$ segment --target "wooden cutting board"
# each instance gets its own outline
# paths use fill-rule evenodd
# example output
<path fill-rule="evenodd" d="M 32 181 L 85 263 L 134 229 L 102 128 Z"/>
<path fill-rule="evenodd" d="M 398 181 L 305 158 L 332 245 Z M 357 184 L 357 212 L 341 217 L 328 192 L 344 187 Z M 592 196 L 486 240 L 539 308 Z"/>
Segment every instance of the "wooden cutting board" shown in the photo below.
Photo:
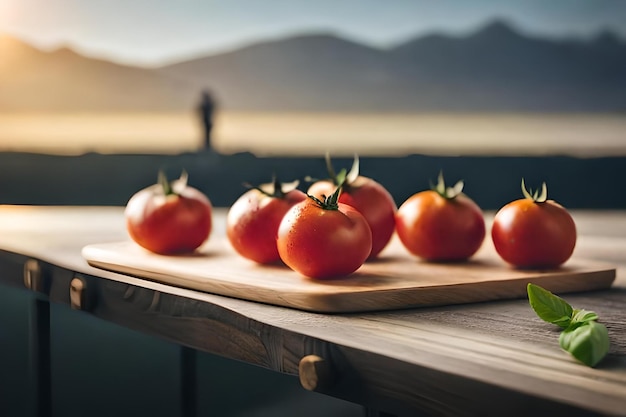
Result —
<path fill-rule="evenodd" d="M 263 266 L 255 264 L 241 257 L 234 252 L 225 238 L 211 240 L 197 254 L 185 256 L 166 256 L 150 253 L 130 241 L 87 245 L 81 252 L 89 264 L 95 267 L 190 289 L 254 301 L 317 312 L 333 313 L 384 310 L 426 306 L 455 304 L 526 297 L 526 286 L 530 281 L 556 293 L 583 291 L 608 288 L 615 279 L 616 271 L 614 266 L 573 258 L 562 267 L 554 270 L 530 271 L 512 269 L 499 259 L 492 246 L 486 243 L 470 262 L 447 264 L 427 263 L 409 255 L 395 237 L 378 260 L 366 264 L 350 277 L 327 281 L 317 281 L 306 278 L 282 265 Z"/>

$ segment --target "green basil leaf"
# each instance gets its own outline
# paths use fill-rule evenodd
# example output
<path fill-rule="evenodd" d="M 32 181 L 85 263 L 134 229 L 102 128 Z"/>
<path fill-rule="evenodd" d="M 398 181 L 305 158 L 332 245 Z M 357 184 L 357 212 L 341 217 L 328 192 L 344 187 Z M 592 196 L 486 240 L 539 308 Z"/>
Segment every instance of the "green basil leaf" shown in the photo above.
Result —
<path fill-rule="evenodd" d="M 571 344 L 572 341 L 574 337 L 574 331 L 578 329 L 576 328 L 570 328 L 572 329 L 567 329 L 561 332 L 559 336 L 559 344 L 562 349 L 566 351 L 569 351 Z"/>
<path fill-rule="evenodd" d="M 572 324 L 581 325 L 586 323 L 586 322 L 598 320 L 598 316 L 595 312 L 591 311 L 587 311 L 583 309 L 575 309 L 573 313 L 572 320 L 570 327 Z"/>
<path fill-rule="evenodd" d="M 589 321 L 572 329 L 567 329 L 562 332 L 559 338 L 559 343 L 561 347 L 575 358 L 586 365 L 592 367 L 596 365 L 605 357 L 608 352 L 610 343 L 607 330 L 605 326 L 595 321 Z"/>
<path fill-rule="evenodd" d="M 538 316 L 543 320 L 556 325 L 564 329 L 569 327 L 573 313 L 573 308 L 566 301 L 537 285 L 530 283 L 527 286 L 528 299 L 531 306 Z"/>

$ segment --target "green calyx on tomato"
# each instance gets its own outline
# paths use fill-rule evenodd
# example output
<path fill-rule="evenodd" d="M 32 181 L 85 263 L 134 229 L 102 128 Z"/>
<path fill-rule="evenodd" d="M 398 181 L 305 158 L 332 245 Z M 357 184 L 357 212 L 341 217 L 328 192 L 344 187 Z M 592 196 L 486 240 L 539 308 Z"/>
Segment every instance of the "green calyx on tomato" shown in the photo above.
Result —
<path fill-rule="evenodd" d="M 352 167 L 347 173 L 344 169 L 337 174 L 334 169 L 332 163 L 329 152 L 327 152 L 325 157 L 327 170 L 331 181 L 338 187 L 348 187 L 358 178 L 359 174 L 359 157 L 355 154 Z"/>
<path fill-rule="evenodd" d="M 436 192 L 442 197 L 448 200 L 452 200 L 462 193 L 463 188 L 464 184 L 463 180 L 459 180 L 454 186 L 450 187 L 446 187 L 442 171 L 438 176 L 438 181 L 436 185 L 431 184 L 431 189 Z"/>
<path fill-rule="evenodd" d="M 521 186 L 522 192 L 525 198 L 532 200 L 536 203 L 543 203 L 547 201 L 547 187 L 545 182 L 542 183 L 541 190 L 537 189 L 533 191 L 532 189 L 528 189 L 525 184 L 524 177 L 521 181 Z"/>
<path fill-rule="evenodd" d="M 164 195 L 179 195 L 182 189 L 186 188 L 188 181 L 188 176 L 187 171 L 183 170 L 179 179 L 170 182 L 167 177 L 163 170 L 159 170 L 158 175 L 158 183 L 161 187 Z"/>
<path fill-rule="evenodd" d="M 256 190 L 269 197 L 276 198 L 283 198 L 290 192 L 296 189 L 299 184 L 299 179 L 288 183 L 284 183 L 280 182 L 277 176 L 273 175 L 271 183 L 258 186 L 252 185 L 249 183 L 244 183 L 243 185 L 248 188 Z"/>
<path fill-rule="evenodd" d="M 322 199 L 310 194 L 306 195 L 311 199 L 321 208 L 325 210 L 338 210 L 338 202 L 339 196 L 342 192 L 342 188 L 347 180 L 347 174 L 345 169 L 342 169 L 338 174 L 333 177 L 338 181 L 338 183 L 334 193 L 329 196 L 322 195 Z"/>

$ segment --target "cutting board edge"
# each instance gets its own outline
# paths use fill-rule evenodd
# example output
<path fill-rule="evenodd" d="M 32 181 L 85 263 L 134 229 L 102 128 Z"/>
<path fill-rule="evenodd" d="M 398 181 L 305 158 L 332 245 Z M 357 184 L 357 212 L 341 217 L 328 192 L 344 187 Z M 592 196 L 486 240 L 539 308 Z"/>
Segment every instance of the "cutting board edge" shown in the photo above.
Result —
<path fill-rule="evenodd" d="M 185 285 L 171 283 L 177 279 L 171 275 L 150 271 L 138 271 L 131 267 L 91 259 L 87 259 L 88 264 L 94 267 L 117 273 L 121 273 L 147 280 L 190 290 L 249 301 L 290 308 L 316 313 L 335 314 L 382 311 L 449 305 L 457 305 L 491 301 L 518 299 L 526 297 L 526 287 L 529 281 L 558 294 L 607 289 L 610 288 L 616 277 L 616 268 L 606 265 L 604 269 L 581 272 L 572 287 L 572 279 L 566 276 L 552 275 L 529 277 L 521 277 L 514 280 L 497 280 L 431 287 L 399 288 L 376 292 L 377 303 L 368 302 L 368 292 L 360 292 L 348 296 L 344 293 L 282 293 L 277 297 L 266 296 L 262 294 L 256 299 L 240 296 L 228 286 L 221 286 L 218 292 L 208 281 L 203 285 L 187 281 Z M 473 290 L 469 296 L 464 286 L 472 286 Z M 254 285 L 250 289 L 258 289 Z M 163 277 L 170 278 L 165 281 Z M 507 285 L 503 286 L 504 281 Z"/>
<path fill-rule="evenodd" d="M 527 294 L 526 285 L 531 282 L 557 294 L 566 294 L 586 291 L 605 290 L 611 287 L 616 277 L 616 269 L 608 266 L 604 269 L 582 272 L 577 283 L 572 286 L 572 280 L 564 276 L 543 276 L 524 278 L 475 282 L 462 284 L 444 285 L 437 287 L 421 287 L 386 290 L 383 299 L 395 299 L 385 306 L 372 306 L 361 303 L 367 293 L 360 293 L 348 303 L 344 302 L 346 294 L 328 294 L 317 297 L 314 295 L 309 298 L 309 306 L 311 299 L 316 299 L 317 304 L 313 311 L 328 313 L 341 313 L 382 311 L 451 305 L 458 305 L 482 302 L 510 300 L 525 298 Z M 463 286 L 471 286 L 478 291 L 473 291 L 469 297 Z M 424 297 L 416 297 L 416 293 L 427 293 L 429 298 L 425 301 Z M 496 296 L 494 296 L 494 287 L 499 287 Z M 379 291 L 378 302 L 381 303 L 381 296 Z M 507 286 L 501 286 L 502 282 L 506 282 Z M 335 297 L 339 301 L 332 301 Z"/>

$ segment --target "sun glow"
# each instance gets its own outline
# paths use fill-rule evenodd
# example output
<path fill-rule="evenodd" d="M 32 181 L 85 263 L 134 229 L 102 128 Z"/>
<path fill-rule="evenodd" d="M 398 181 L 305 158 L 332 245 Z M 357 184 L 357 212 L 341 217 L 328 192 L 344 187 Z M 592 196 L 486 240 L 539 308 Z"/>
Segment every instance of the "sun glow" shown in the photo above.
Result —
<path fill-rule="evenodd" d="M 20 43 L 14 38 L 8 35 L 4 35 L 0 33 L 0 57 L 3 57 L 0 61 L 0 68 L 4 67 L 9 68 L 9 64 L 10 64 L 16 59 L 17 59 L 23 50 L 20 46 Z"/>
<path fill-rule="evenodd" d="M 212 144 L 216 150 L 227 153 L 249 151 L 259 154 L 284 154 L 315 155 L 330 151 L 334 154 L 352 155 L 355 151 L 362 155 L 394 155 L 412 153 L 457 154 L 562 154 L 588 156 L 626 154 L 626 118 L 614 115 L 531 115 L 393 114 L 362 114 L 264 113 L 222 112 L 217 116 Z M 193 151 L 202 148 L 202 130 L 197 115 L 191 112 L 169 113 L 0 113 L 0 151 L 27 151 L 72 154 L 94 151 L 107 153 L 126 152 L 146 152 L 169 153 Z"/>
<path fill-rule="evenodd" d="M 18 21 L 21 13 L 21 7 L 23 4 L 18 0 L 0 0 L 0 28 L 11 27 L 14 23 Z"/>

